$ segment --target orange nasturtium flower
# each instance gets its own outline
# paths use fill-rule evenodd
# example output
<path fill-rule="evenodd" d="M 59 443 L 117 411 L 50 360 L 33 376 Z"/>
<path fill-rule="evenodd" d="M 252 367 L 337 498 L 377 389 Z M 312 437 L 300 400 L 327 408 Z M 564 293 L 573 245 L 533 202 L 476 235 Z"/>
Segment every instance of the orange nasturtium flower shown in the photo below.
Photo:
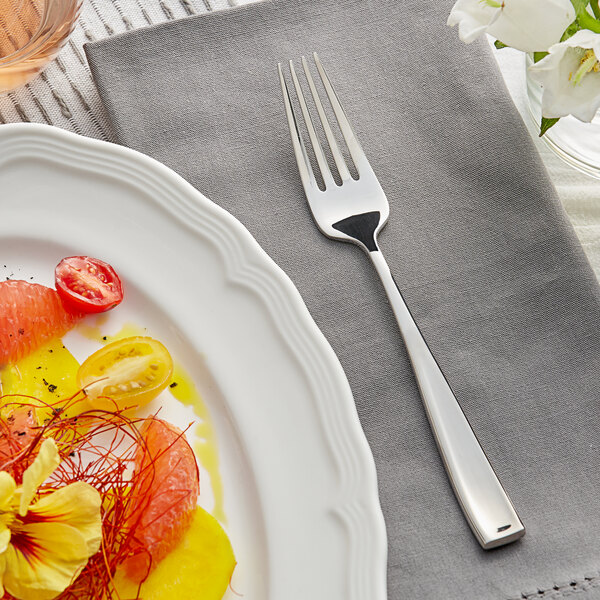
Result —
<path fill-rule="evenodd" d="M 89 558 L 99 550 L 102 536 L 100 507 L 101 499 L 97 489 L 84 482 L 77 482 L 67 485 L 41 497 L 37 502 L 32 503 L 39 487 L 61 463 L 54 439 L 46 439 L 42 444 L 38 456 L 24 473 L 22 485 L 18 488 L 11 474 L 5 471 L 0 471 L 0 597 L 6 591 L 18 600 L 50 600 L 56 597 L 70 585 L 86 565 Z"/>

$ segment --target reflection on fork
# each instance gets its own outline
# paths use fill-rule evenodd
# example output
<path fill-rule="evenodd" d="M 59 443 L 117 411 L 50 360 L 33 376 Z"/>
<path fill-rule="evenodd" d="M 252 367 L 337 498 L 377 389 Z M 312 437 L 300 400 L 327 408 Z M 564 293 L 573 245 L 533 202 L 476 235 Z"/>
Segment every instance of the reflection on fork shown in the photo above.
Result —
<path fill-rule="evenodd" d="M 293 62 L 289 63 L 290 73 L 300 110 L 295 109 L 281 64 L 278 65 L 287 118 L 301 181 L 315 221 L 322 233 L 331 238 L 356 244 L 368 254 L 384 286 L 405 344 L 438 448 L 454 491 L 469 524 L 482 547 L 488 549 L 512 542 L 524 535 L 525 529 L 470 426 L 451 389 L 411 315 L 377 243 L 377 236 L 389 217 L 389 203 L 360 145 L 319 58 L 315 52 L 314 61 L 338 128 L 358 175 L 353 178 L 328 118 L 307 60 L 302 56 L 304 77 L 318 121 L 341 182 L 336 183 Z M 308 134 L 317 170 L 313 170 L 301 131 L 302 122 Z M 317 177 L 323 181 L 320 186 Z"/>

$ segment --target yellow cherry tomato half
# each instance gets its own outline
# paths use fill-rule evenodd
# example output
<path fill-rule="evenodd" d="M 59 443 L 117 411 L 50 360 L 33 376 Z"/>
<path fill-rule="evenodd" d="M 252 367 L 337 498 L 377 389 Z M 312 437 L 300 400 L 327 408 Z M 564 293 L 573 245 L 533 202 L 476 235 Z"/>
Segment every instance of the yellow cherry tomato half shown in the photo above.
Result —
<path fill-rule="evenodd" d="M 108 344 L 88 357 L 79 368 L 77 378 L 79 387 L 84 390 L 93 407 L 100 409 L 123 409 L 143 406 L 155 398 L 168 384 L 173 374 L 173 361 L 168 351 L 162 343 L 150 337 L 136 336 L 122 339 Z"/>

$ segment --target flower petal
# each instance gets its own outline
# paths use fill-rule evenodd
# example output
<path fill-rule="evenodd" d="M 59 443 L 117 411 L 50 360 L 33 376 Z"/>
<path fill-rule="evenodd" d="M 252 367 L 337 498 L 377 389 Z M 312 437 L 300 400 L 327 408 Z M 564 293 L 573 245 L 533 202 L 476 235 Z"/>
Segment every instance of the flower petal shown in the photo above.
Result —
<path fill-rule="evenodd" d="M 55 441 L 51 438 L 47 438 L 42 444 L 39 453 L 32 464 L 28 467 L 24 473 L 21 493 L 19 514 L 25 517 L 29 505 L 33 499 L 39 487 L 54 471 L 60 465 L 60 459 Z"/>
<path fill-rule="evenodd" d="M 0 471 L 0 511 L 7 511 L 11 509 L 14 501 L 14 496 L 16 489 L 16 483 L 12 476 L 7 471 Z"/>
<path fill-rule="evenodd" d="M 493 22 L 487 30 L 489 34 L 507 45 L 525 52 L 545 51 L 552 45 L 559 42 L 565 30 L 575 19 L 576 14 L 570 0 L 504 0 L 504 5 L 498 19 Z"/>
<path fill-rule="evenodd" d="M 86 543 L 89 557 L 99 550 L 102 537 L 101 506 L 101 497 L 97 490 L 92 486 L 84 482 L 74 482 L 46 496 L 30 507 L 24 522 L 28 523 L 33 521 L 43 523 L 64 523 L 76 529 L 82 536 Z"/>
<path fill-rule="evenodd" d="M 7 592 L 19 600 L 50 600 L 56 597 L 72 583 L 88 562 L 88 551 L 86 541 L 76 529 L 62 523 L 32 523 L 22 526 L 18 532 L 13 532 L 13 538 L 5 554 L 6 567 L 3 580 L 4 587 Z"/>
<path fill-rule="evenodd" d="M 0 598 L 2 598 L 3 597 L 5 593 L 3 583 L 3 578 L 6 567 L 6 559 L 5 554 L 1 554 L 0 557 Z"/>
<path fill-rule="evenodd" d="M 576 14 L 570 0 L 457 0 L 450 13 L 447 23 L 450 27 L 459 24 L 459 38 L 467 44 L 486 32 L 507 45 L 525 52 L 545 51 L 553 44 L 560 40 L 565 30 L 575 19 Z M 535 22 L 535 27 L 530 26 Z"/>
<path fill-rule="evenodd" d="M 448 26 L 459 25 L 459 36 L 462 41 L 466 43 L 471 43 L 481 35 L 486 32 L 491 23 L 499 17 L 500 8 L 492 7 L 479 0 L 457 0 L 451 11 L 447 21 Z"/>
<path fill-rule="evenodd" d="M 4 523 L 0 523 L 0 555 L 5 552 L 10 542 L 11 536 L 11 532 L 9 528 Z"/>
<path fill-rule="evenodd" d="M 580 64 L 580 60 L 584 49 L 593 49 L 596 56 L 600 56 L 600 35 L 586 30 L 581 30 L 564 42 L 551 46 L 548 55 L 537 63 L 529 67 L 528 71 L 532 79 L 543 85 L 542 100 L 542 114 L 546 117 L 551 118 L 562 117 L 571 114 L 580 120 L 588 122 L 592 120 L 600 106 L 600 72 L 591 72 L 585 75 L 579 83 L 575 83 L 572 79 Z"/>
<path fill-rule="evenodd" d="M 7 525 L 12 520 L 12 516 L 11 512 L 14 508 L 16 484 L 12 476 L 7 471 L 0 471 L 0 554 L 6 551 L 11 537 L 11 533 Z M 1 587 L 1 571 L 0 573 L 0 589 Z"/>

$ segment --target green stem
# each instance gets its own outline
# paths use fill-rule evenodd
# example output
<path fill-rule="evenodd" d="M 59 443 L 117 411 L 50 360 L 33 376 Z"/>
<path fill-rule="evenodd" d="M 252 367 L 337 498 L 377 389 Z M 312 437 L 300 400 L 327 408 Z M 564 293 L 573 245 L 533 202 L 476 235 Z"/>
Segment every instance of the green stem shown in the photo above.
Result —
<path fill-rule="evenodd" d="M 600 7 L 599 0 L 591 0 L 590 5 L 594 14 L 596 18 L 596 19 L 600 20 Z"/>
<path fill-rule="evenodd" d="M 578 20 L 581 27 L 592 31 L 600 34 L 600 21 L 591 16 L 586 10 L 577 16 L 577 20 Z M 596 3 L 597 5 L 597 0 L 594 0 Z"/>

